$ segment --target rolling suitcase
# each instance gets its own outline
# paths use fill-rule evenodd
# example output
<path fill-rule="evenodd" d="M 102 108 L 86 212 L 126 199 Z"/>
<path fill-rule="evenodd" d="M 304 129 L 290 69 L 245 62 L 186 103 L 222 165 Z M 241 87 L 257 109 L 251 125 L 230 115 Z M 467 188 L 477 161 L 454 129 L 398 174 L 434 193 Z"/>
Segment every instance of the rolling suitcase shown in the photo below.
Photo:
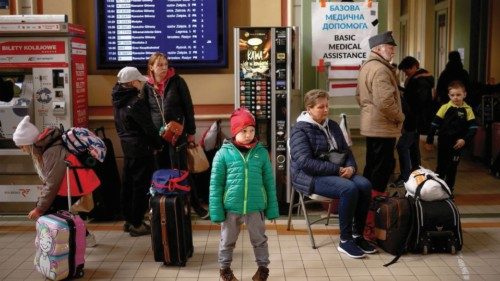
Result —
<path fill-rule="evenodd" d="M 57 213 L 41 216 L 36 223 L 36 237 L 35 244 L 37 248 L 34 261 L 36 269 L 46 277 L 51 280 L 60 280 L 68 278 L 81 278 L 84 274 L 83 267 L 84 269 L 85 239 L 86 229 L 83 220 L 78 216 L 65 211 L 60 211 Z"/>
<path fill-rule="evenodd" d="M 84 274 L 83 270 L 85 261 L 84 257 L 86 245 L 86 228 L 84 222 L 78 215 L 74 215 L 67 211 L 58 211 L 57 213 L 41 216 L 36 222 L 36 240 L 35 238 L 36 252 L 34 262 L 35 268 L 47 278 L 51 280 L 58 280 L 76 278 L 81 278 Z M 68 201 L 68 210 L 71 205 L 70 178 L 69 174 L 70 168 L 68 163 L 66 174 Z"/>
<path fill-rule="evenodd" d="M 151 218 L 151 232 L 152 246 L 155 261 L 163 262 L 166 265 L 185 266 L 188 258 L 192 256 L 194 251 L 192 235 L 192 230 L 190 214 L 190 208 L 188 196 L 175 194 L 169 195 L 161 195 L 159 194 L 150 198 Z"/>
<path fill-rule="evenodd" d="M 425 254 L 439 252 L 447 252 L 453 254 L 462 249 L 463 241 L 459 211 L 452 199 L 448 199 L 436 201 L 423 201 L 417 198 L 415 201 L 415 215 L 416 221 L 413 240 L 413 245 L 410 245 L 412 252 Z"/>
<path fill-rule="evenodd" d="M 94 130 L 95 134 L 98 136 L 102 135 L 101 139 L 103 140 L 106 146 L 107 150 L 106 156 L 103 163 L 97 162 L 95 167 L 92 167 L 101 181 L 101 186 L 93 192 L 94 209 L 87 215 L 95 220 L 115 220 L 120 218 L 121 211 L 120 208 L 120 200 L 116 200 L 121 191 L 121 182 L 116 161 L 113 145 L 110 139 L 106 137 L 104 127 L 100 127 Z"/>
<path fill-rule="evenodd" d="M 418 185 L 415 193 L 415 197 L 408 198 L 414 202 L 414 210 L 413 214 L 414 218 L 414 228 L 409 246 L 412 252 L 426 254 L 434 252 L 447 252 L 453 254 L 462 249 L 463 241 L 460 217 L 458 209 L 453 201 L 453 197 L 450 193 L 450 198 L 441 200 L 429 201 L 425 201 L 421 199 L 420 194 L 425 182 L 424 181 Z"/>

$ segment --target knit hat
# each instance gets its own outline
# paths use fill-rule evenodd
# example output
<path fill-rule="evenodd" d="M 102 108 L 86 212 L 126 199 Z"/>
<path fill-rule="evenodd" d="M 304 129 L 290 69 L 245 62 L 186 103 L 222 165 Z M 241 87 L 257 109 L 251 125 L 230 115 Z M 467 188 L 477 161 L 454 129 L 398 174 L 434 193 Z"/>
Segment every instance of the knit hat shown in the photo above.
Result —
<path fill-rule="evenodd" d="M 118 83 L 126 83 L 131 82 L 135 80 L 138 80 L 142 82 L 146 82 L 147 78 L 141 74 L 137 68 L 128 66 L 123 68 L 122 68 L 117 75 L 118 79 Z"/>
<path fill-rule="evenodd" d="M 30 122 L 30 118 L 29 116 L 25 116 L 18 125 L 13 135 L 13 141 L 15 142 L 16 146 L 26 145 L 30 145 L 34 144 L 39 134 L 39 131 L 37 127 L 31 123 Z"/>
<path fill-rule="evenodd" d="M 237 135 L 240 131 L 249 126 L 254 126 L 254 128 L 256 123 L 254 117 L 245 107 L 241 107 L 233 111 L 233 112 L 230 119 L 231 131 L 231 136 L 233 137 Z"/>
<path fill-rule="evenodd" d="M 369 45 L 370 49 L 382 44 L 387 44 L 395 46 L 397 46 L 394 39 L 392 35 L 392 31 L 388 31 L 380 34 L 378 34 L 369 38 Z"/>

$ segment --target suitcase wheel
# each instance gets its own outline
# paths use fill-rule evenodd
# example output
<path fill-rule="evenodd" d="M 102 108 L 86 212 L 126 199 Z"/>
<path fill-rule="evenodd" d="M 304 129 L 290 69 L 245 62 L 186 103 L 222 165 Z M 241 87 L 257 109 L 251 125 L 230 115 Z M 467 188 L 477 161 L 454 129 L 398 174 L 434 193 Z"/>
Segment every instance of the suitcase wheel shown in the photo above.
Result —
<path fill-rule="evenodd" d="M 74 274 L 75 279 L 82 278 L 84 276 L 84 272 L 83 268 L 77 268 L 75 272 L 75 276 Z"/>
<path fill-rule="evenodd" d="M 427 255 L 428 253 L 428 247 L 429 246 L 425 245 L 423 247 L 423 252 L 422 253 L 423 255 Z"/>
<path fill-rule="evenodd" d="M 456 249 L 454 245 L 452 245 L 451 248 L 451 254 L 454 254 L 452 255 L 456 254 Z"/>

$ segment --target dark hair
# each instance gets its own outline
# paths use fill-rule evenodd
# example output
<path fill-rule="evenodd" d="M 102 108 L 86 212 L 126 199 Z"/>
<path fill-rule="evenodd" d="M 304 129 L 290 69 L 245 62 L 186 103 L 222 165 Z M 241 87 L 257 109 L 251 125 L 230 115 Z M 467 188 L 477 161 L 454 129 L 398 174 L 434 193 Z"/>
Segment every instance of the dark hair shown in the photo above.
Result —
<path fill-rule="evenodd" d="M 412 68 L 413 66 L 417 66 L 415 67 L 419 68 L 419 63 L 417 59 L 411 56 L 406 56 L 408 57 L 403 58 L 398 67 L 399 70 L 404 70 Z"/>
<path fill-rule="evenodd" d="M 457 80 L 453 80 L 455 81 L 450 82 L 447 89 L 448 89 L 449 92 L 452 89 L 462 88 L 465 92 L 466 90 L 465 86 L 461 81 Z"/>
<path fill-rule="evenodd" d="M 449 61 L 460 62 L 461 62 L 461 57 L 459 52 L 457 51 L 451 51 L 450 53 L 449 51 L 448 57 Z"/>

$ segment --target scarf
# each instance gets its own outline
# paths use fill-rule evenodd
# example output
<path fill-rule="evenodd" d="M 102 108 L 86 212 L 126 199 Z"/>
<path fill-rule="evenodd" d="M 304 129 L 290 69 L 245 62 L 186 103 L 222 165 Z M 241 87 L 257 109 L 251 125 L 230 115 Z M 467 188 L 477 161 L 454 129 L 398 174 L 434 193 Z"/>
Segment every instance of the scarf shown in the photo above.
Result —
<path fill-rule="evenodd" d="M 160 81 L 156 81 L 154 75 L 155 74 L 150 74 L 150 75 L 147 80 L 147 84 L 148 83 L 153 86 L 155 90 L 159 95 L 163 96 L 164 94 L 165 88 L 167 84 L 169 79 L 175 75 L 175 69 L 171 67 L 169 69 L 168 67 L 167 73 L 164 78 L 164 79 Z"/>

